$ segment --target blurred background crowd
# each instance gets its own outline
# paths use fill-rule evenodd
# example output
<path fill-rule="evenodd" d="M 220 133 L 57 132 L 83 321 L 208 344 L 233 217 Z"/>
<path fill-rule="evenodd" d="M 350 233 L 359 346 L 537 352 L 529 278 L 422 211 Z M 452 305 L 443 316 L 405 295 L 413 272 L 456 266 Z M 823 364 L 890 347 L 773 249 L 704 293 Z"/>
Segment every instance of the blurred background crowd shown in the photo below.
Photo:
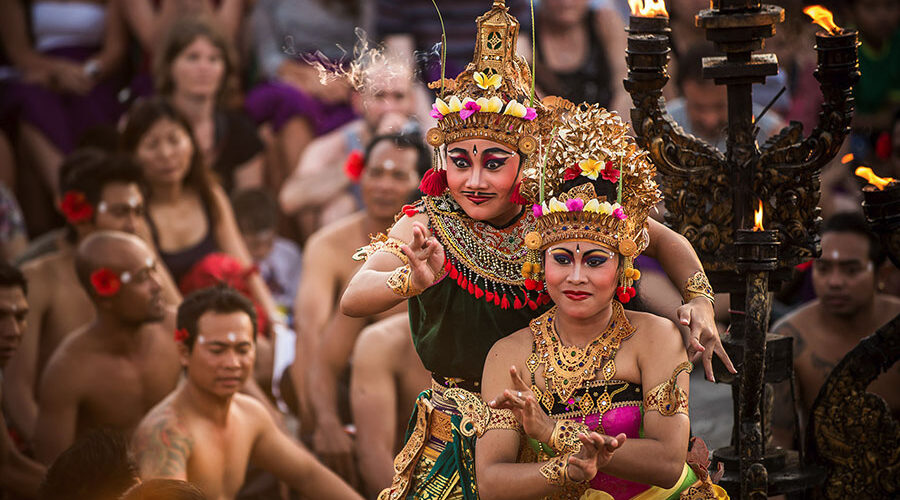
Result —
<path fill-rule="evenodd" d="M 420 196 L 417 183 L 432 161 L 421 135 L 435 120 L 428 115 L 434 97 L 424 84 L 439 78 L 441 26 L 431 0 L 0 0 L 0 255 L 22 272 L 27 282 L 27 312 L 2 347 L 3 413 L 11 447 L 0 462 L 0 486 L 9 498 L 36 498 L 48 464 L 96 427 L 131 433 L 145 413 L 173 389 L 178 375 L 159 380 L 164 363 L 154 362 L 151 375 L 137 371 L 143 405 L 129 415 L 96 403 L 100 386 L 92 381 L 79 388 L 74 373 L 91 370 L 81 349 L 106 349 L 74 342 L 103 306 L 78 281 L 79 244 L 99 231 L 121 231 L 139 236 L 157 263 L 158 295 L 171 308 L 192 291 L 224 281 L 254 300 L 260 328 L 253 380 L 244 390 L 264 402 L 279 425 L 370 498 L 390 483 L 392 463 L 416 394 L 428 384 L 429 376 L 415 356 L 404 310 L 361 320 L 340 314 L 340 294 L 359 264 L 349 257 L 374 234 L 385 231 L 405 204 Z M 856 86 L 853 131 L 841 154 L 821 175 L 823 219 L 861 213 L 861 181 L 851 174 L 862 163 L 884 178 L 900 176 L 900 0 L 828 1 L 839 25 L 859 29 L 861 79 Z M 535 63 L 538 93 L 604 105 L 630 120 L 631 98 L 624 89 L 626 0 L 536 0 L 533 41 L 528 1 L 506 0 L 521 24 L 519 53 Z M 668 0 L 673 46 L 666 96 L 669 113 L 689 132 L 725 150 L 726 90 L 700 77 L 701 58 L 718 54 L 692 22 L 695 12 L 710 7 L 707 0 Z M 779 74 L 753 90 L 757 110 L 772 106 L 759 120 L 761 143 L 791 121 L 802 122 L 807 133 L 816 125 L 822 99 L 815 77 L 814 31 L 798 0 L 784 0 L 785 20 L 765 48 L 778 56 Z M 439 4 L 446 30 L 446 75 L 455 76 L 472 55 L 476 18 L 491 6 L 487 0 L 456 0 Z M 810 262 L 780 296 L 775 320 L 822 294 Z M 900 272 L 875 252 L 868 238 L 872 293 L 900 296 Z M 277 498 L 288 494 L 283 486 L 251 473 L 239 498 Z M 655 280 L 650 266 L 653 302 L 678 304 L 680 294 L 662 274 Z M 59 407 L 76 389 L 86 393 L 70 412 Z M 723 439 L 711 447 L 726 445 L 731 424 L 712 417 Z M 140 324 L 162 323 L 170 333 L 175 323 L 150 315 Z M 121 357 L 140 366 L 142 351 Z M 322 68 L 344 74 L 342 78 L 323 78 Z M 852 220 L 834 231 L 854 232 Z"/>

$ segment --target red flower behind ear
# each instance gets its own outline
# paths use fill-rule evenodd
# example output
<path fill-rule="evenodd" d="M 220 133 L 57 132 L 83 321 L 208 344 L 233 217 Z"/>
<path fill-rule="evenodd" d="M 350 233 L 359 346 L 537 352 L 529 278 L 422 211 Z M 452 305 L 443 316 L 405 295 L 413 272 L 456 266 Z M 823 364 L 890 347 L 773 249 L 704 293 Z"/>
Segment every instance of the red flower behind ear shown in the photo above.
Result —
<path fill-rule="evenodd" d="M 364 159 L 362 153 L 358 150 L 354 150 L 349 154 L 344 167 L 344 171 L 348 178 L 355 182 L 359 181 L 360 178 L 365 167 Z"/>
<path fill-rule="evenodd" d="M 66 219 L 70 224 L 77 224 L 89 220 L 93 215 L 94 209 L 87 200 L 84 194 L 78 191 L 70 190 L 65 193 L 60 203 L 59 208 Z"/>
<path fill-rule="evenodd" d="M 181 329 L 176 329 L 174 333 L 174 340 L 177 342 L 184 342 L 189 336 L 189 334 L 186 328 L 179 328 Z"/>
<path fill-rule="evenodd" d="M 121 282 L 119 276 L 118 276 L 110 270 L 106 268 L 101 268 L 96 270 L 91 274 L 90 279 L 92 285 L 97 294 L 102 297 L 109 297 L 115 295 L 121 287 Z"/>

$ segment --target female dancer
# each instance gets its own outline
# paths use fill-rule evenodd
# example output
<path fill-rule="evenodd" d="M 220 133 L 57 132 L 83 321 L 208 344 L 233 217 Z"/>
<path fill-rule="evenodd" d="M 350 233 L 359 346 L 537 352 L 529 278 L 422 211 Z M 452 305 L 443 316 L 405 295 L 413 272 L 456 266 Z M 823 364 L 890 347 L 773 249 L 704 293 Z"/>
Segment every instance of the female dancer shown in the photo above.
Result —
<path fill-rule="evenodd" d="M 677 498 L 683 491 L 692 498 L 716 498 L 725 491 L 709 482 L 704 461 L 692 467 L 687 464 L 690 424 L 688 416 L 688 374 L 693 367 L 671 321 L 651 314 L 624 310 L 622 303 L 634 297 L 633 282 L 641 276 L 631 262 L 648 245 L 646 227 L 647 213 L 658 200 L 652 164 L 626 135 L 628 126 L 617 117 L 596 106 L 583 105 L 562 117 L 560 127 L 567 131 L 567 139 L 554 142 L 549 153 L 552 163 L 544 172 L 542 202 L 533 207 L 537 228 L 525 238 L 530 248 L 543 253 L 542 266 L 548 292 L 556 306 L 519 331 L 497 342 L 487 357 L 483 378 L 485 396 L 500 395 L 489 403 L 492 410 L 467 401 L 472 396 L 449 391 L 449 398 L 462 402 L 464 432 L 469 419 L 482 434 L 478 442 L 476 460 L 479 489 L 482 499 L 507 499 L 552 496 L 556 498 L 653 499 Z M 519 428 L 523 428 L 528 439 L 520 440 Z"/>
<path fill-rule="evenodd" d="M 474 62 L 454 80 L 443 79 L 432 87 L 442 89 L 432 111 L 439 125 L 428 132 L 428 142 L 435 147 L 435 167 L 424 179 L 421 188 L 428 196 L 408 208 L 386 236 L 380 235 L 367 249 L 368 260 L 348 286 L 341 303 L 345 315 L 364 316 L 382 312 L 407 299 L 414 342 L 425 367 L 433 373 L 433 389 L 419 398 L 406 445 L 395 461 L 395 476 L 390 489 L 383 492 L 385 498 L 428 497 L 446 493 L 475 499 L 473 438 L 459 435 L 459 411 L 442 394 L 449 387 L 460 387 L 478 394 L 486 354 L 495 341 L 523 326 L 544 311 L 549 298 L 537 289 L 536 282 L 521 275 L 526 260 L 525 235 L 533 229 L 533 219 L 526 217 L 518 179 L 536 171 L 538 138 L 553 129 L 553 100 L 544 99 L 548 105 L 530 99 L 531 74 L 524 60 L 514 54 L 519 24 L 500 0 L 495 0 L 493 8 L 477 20 L 478 34 Z M 649 228 L 655 252 L 675 283 L 687 283 L 692 276 L 703 277 L 701 265 L 685 239 L 654 223 Z M 681 313 L 691 328 L 695 350 L 704 350 L 697 338 L 707 343 L 707 359 L 714 350 L 726 359 L 712 319 L 711 289 L 705 289 L 701 297 L 693 286 Z M 439 166 L 445 157 L 448 168 Z M 445 145 L 446 157 L 438 150 Z"/>

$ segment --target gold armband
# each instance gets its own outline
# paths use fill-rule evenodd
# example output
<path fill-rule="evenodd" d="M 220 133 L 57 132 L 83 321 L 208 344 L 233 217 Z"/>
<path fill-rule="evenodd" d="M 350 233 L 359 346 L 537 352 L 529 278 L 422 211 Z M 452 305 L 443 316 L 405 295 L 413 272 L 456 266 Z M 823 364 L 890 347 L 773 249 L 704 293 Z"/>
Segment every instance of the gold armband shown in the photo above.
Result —
<path fill-rule="evenodd" d="M 392 237 L 389 237 L 382 233 L 380 233 L 371 239 L 370 244 L 358 249 L 352 258 L 357 261 L 362 261 L 366 260 L 376 253 L 382 251 L 392 254 L 398 257 L 404 265 L 408 264 L 408 258 L 401 248 L 401 246 L 407 244 L 403 241 Z"/>
<path fill-rule="evenodd" d="M 702 270 L 697 270 L 685 283 L 682 290 L 683 303 L 687 303 L 697 297 L 706 297 L 714 304 L 715 302 L 713 290 L 706 275 Z"/>
<path fill-rule="evenodd" d="M 578 436 L 581 434 L 587 434 L 590 430 L 585 424 L 569 420 L 557 420 L 550 437 L 549 444 L 552 449 L 558 454 L 569 453 L 577 453 L 581 448 L 582 444 Z"/>
<path fill-rule="evenodd" d="M 682 413 L 688 416 L 688 396 L 685 391 L 676 385 L 677 376 L 682 372 L 690 373 L 694 366 L 689 362 L 682 362 L 674 371 L 668 380 L 658 385 L 649 391 L 644 400 L 644 413 L 654 410 L 658 411 L 662 416 L 671 416 L 677 413 Z"/>
<path fill-rule="evenodd" d="M 502 429 L 513 430 L 518 432 L 522 432 L 522 427 L 512 411 L 507 409 L 490 409 L 490 418 L 483 432 L 494 429 Z"/>
<path fill-rule="evenodd" d="M 550 485 L 563 487 L 570 483 L 571 481 L 567 474 L 568 462 L 568 458 L 573 454 L 567 453 L 549 459 L 540 469 L 540 473 L 547 481 Z"/>
<path fill-rule="evenodd" d="M 411 282 L 411 268 L 406 264 L 405 266 L 399 267 L 393 271 L 387 280 L 387 286 L 396 294 L 404 298 L 409 298 L 419 294 L 424 290 L 416 289 Z"/>

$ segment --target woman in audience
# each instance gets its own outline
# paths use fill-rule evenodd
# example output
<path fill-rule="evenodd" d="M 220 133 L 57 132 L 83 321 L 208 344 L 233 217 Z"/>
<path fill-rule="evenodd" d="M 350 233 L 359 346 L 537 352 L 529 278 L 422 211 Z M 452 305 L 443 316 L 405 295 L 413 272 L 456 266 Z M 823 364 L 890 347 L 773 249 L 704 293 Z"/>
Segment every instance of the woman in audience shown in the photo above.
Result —
<path fill-rule="evenodd" d="M 231 82 L 235 74 L 235 67 L 230 44 L 211 22 L 200 18 L 185 18 L 176 22 L 169 31 L 156 57 L 155 67 L 156 88 L 159 94 L 167 98 L 178 111 L 188 119 L 204 163 L 218 175 L 225 191 L 258 187 L 263 184 L 263 145 L 257 134 L 255 124 L 243 111 L 226 107 Z"/>
<path fill-rule="evenodd" d="M 216 252 L 224 252 L 236 258 L 248 269 L 251 264 L 251 257 L 240 236 L 234 214 L 223 189 L 214 179 L 203 162 L 188 122 L 168 101 L 158 97 L 137 103 L 129 114 L 122 135 L 122 147 L 136 158 L 143 170 L 148 189 L 147 206 L 153 236 L 161 258 L 178 283 L 203 257 Z M 272 316 L 275 309 L 271 295 L 259 275 L 255 274 L 250 277 L 250 288 L 256 301 Z"/>
<path fill-rule="evenodd" d="M 592 9 L 588 0 L 546 0 L 541 3 L 535 26 L 536 32 L 537 85 L 546 93 L 563 97 L 573 102 L 585 102 L 596 103 L 606 108 L 617 110 L 621 116 L 627 116 L 631 101 L 621 84 L 626 75 L 625 59 L 621 57 L 625 49 L 622 20 L 612 6 Z"/>
<path fill-rule="evenodd" d="M 18 133 L 23 149 L 22 157 L 28 158 L 52 194 L 58 196 L 58 170 L 64 156 L 75 149 L 81 136 L 92 127 L 114 124 L 123 110 L 117 101 L 117 91 L 120 83 L 116 77 L 126 49 L 126 34 L 117 3 L 104 1 L 50 1 L 0 0 L 0 33 L 6 54 L 12 64 L 14 78 L 0 92 L 0 108 L 9 120 L 18 120 Z"/>

